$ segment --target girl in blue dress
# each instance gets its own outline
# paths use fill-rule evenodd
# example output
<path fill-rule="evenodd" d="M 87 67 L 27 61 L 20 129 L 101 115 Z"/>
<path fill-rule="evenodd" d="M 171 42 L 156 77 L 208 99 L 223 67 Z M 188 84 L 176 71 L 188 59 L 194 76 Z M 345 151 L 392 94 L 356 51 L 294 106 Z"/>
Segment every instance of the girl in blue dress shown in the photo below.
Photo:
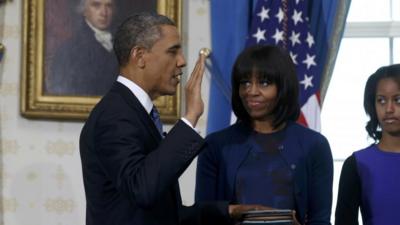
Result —
<path fill-rule="evenodd" d="M 367 124 L 366 129 L 370 137 L 374 139 L 375 143 L 364 149 L 355 152 L 344 162 L 340 178 L 338 199 L 337 204 L 335 225 L 358 225 L 358 212 L 360 208 L 364 225 L 395 225 L 400 224 L 400 138 L 400 64 L 387 66 L 382 67 L 370 76 L 366 84 L 364 95 L 364 108 L 370 119 Z"/>

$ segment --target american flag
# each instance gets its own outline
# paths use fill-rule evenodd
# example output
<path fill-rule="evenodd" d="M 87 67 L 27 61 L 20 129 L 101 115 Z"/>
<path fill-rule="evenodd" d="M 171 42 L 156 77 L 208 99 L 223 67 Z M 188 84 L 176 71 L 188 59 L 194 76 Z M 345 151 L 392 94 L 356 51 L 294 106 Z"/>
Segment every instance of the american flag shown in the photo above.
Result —
<path fill-rule="evenodd" d="M 254 11 L 250 33 L 246 45 L 249 46 L 257 44 L 267 44 L 278 45 L 284 48 L 289 52 L 292 59 L 295 64 L 300 87 L 300 96 L 301 114 L 299 122 L 315 130 L 320 131 L 320 104 L 319 95 L 321 75 L 317 71 L 321 71 L 317 62 L 315 44 L 313 36 L 310 32 L 306 12 L 307 0 L 259 0 Z"/>

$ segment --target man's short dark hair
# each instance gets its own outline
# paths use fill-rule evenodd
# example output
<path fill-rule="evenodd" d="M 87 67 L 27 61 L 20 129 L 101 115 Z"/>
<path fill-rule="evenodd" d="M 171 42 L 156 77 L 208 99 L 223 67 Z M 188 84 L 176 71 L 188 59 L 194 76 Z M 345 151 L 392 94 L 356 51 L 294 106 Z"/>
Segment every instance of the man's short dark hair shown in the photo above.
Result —
<path fill-rule="evenodd" d="M 364 92 L 364 109 L 366 113 L 370 119 L 367 123 L 366 127 L 365 127 L 367 131 L 369 136 L 375 140 L 375 143 L 382 138 L 382 132 L 378 129 L 379 125 L 379 121 L 378 120 L 375 106 L 376 102 L 376 96 L 377 86 L 380 80 L 385 79 L 393 79 L 400 87 L 400 64 L 392 64 L 394 65 L 385 66 L 381 67 L 373 74 L 367 80 Z"/>
<path fill-rule="evenodd" d="M 149 49 L 154 45 L 154 43 L 160 39 L 162 34 L 160 26 L 165 25 L 169 25 L 176 26 L 174 22 L 169 18 L 165 16 L 154 13 L 146 12 L 130 15 L 119 27 L 116 33 L 114 40 L 114 50 L 118 60 L 120 66 L 124 65 L 128 62 L 131 49 L 136 46 L 143 47 Z"/>
<path fill-rule="evenodd" d="M 271 113 L 274 119 L 272 124 L 275 128 L 288 121 L 297 121 L 300 111 L 298 99 L 299 86 L 294 65 L 288 53 L 279 47 L 275 46 L 263 45 L 265 46 L 255 46 L 245 49 L 237 58 L 234 65 L 232 73 L 232 108 L 239 121 L 250 123 L 251 119 L 243 105 L 239 93 L 239 88 L 241 80 L 250 78 L 253 74 L 262 79 L 266 79 L 277 87 L 277 97 L 275 106 Z"/>

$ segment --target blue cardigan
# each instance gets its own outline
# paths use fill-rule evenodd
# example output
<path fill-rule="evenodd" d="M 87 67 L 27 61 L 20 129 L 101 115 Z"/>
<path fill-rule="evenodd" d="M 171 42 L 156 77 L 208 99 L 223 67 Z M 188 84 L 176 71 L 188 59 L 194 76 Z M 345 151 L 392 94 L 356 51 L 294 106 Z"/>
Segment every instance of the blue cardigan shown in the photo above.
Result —
<path fill-rule="evenodd" d="M 294 194 L 296 211 L 296 215 L 300 223 L 309 225 L 330 224 L 330 220 L 332 200 L 333 162 L 330 147 L 326 138 L 319 133 L 293 122 L 288 122 L 286 128 L 286 135 L 282 145 L 280 147 L 282 156 L 294 172 Z M 235 194 L 235 180 L 238 168 L 245 159 L 251 148 L 255 147 L 256 143 L 251 136 L 251 128 L 242 123 L 237 123 L 227 128 L 210 135 L 206 139 L 206 143 L 203 150 L 198 159 L 196 179 L 195 201 L 227 201 L 234 204 Z"/>

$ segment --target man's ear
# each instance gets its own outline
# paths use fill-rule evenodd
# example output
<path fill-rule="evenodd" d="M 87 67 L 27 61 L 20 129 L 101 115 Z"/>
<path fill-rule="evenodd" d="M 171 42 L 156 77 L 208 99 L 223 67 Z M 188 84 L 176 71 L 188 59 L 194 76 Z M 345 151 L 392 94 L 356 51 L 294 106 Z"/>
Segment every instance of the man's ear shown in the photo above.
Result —
<path fill-rule="evenodd" d="M 144 57 L 146 50 L 146 49 L 142 47 L 136 46 L 137 47 L 133 47 L 130 52 L 130 60 L 134 63 L 140 68 L 144 68 L 145 66 L 145 61 Z"/>

